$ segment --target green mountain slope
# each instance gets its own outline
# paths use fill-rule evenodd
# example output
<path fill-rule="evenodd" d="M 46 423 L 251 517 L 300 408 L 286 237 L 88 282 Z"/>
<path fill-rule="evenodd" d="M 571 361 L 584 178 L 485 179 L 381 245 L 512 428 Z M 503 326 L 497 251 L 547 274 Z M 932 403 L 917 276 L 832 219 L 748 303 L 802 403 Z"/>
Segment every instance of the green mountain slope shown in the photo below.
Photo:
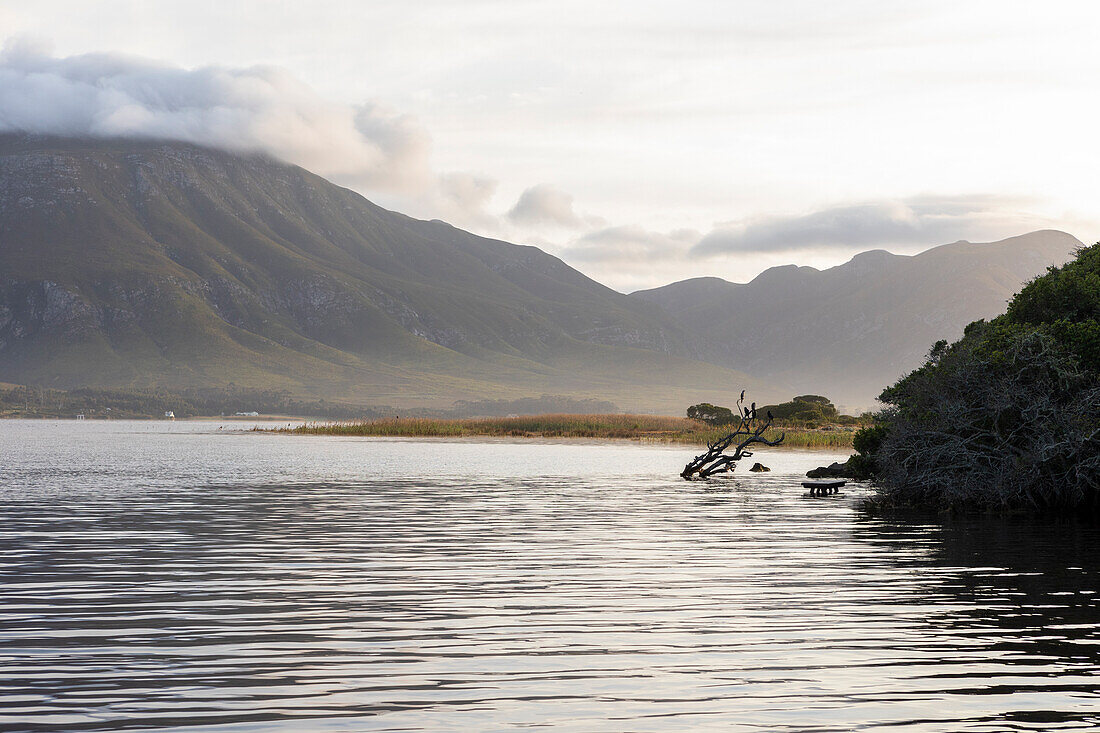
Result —
<path fill-rule="evenodd" d="M 608 289 L 538 249 L 478 237 L 440 222 L 418 221 L 381 208 L 306 171 L 259 156 L 243 156 L 177 143 L 0 136 L 0 380 L 57 387 L 185 387 L 226 385 L 285 389 L 296 395 L 414 406 L 448 404 L 454 400 L 556 393 L 613 400 L 625 408 L 676 410 L 701 399 L 726 399 L 746 387 L 762 400 L 782 397 L 788 390 L 697 359 L 706 355 L 685 330 L 655 306 Z"/>
<path fill-rule="evenodd" d="M 1027 280 L 1042 273 L 1048 265 L 1066 263 L 1081 243 L 1068 233 L 1047 230 L 991 243 L 958 242 L 940 246 L 911 257 L 896 255 L 880 250 L 864 252 L 843 265 L 822 271 L 807 267 L 786 266 L 769 269 L 747 284 L 735 284 L 714 277 L 688 280 L 631 295 L 639 300 L 662 306 L 685 327 L 728 346 L 725 354 L 714 361 L 755 374 L 770 373 L 800 393 L 826 394 L 849 409 L 869 407 L 883 386 L 920 365 L 929 345 L 940 339 L 958 339 L 967 323 L 1003 312 L 1006 302 Z"/>

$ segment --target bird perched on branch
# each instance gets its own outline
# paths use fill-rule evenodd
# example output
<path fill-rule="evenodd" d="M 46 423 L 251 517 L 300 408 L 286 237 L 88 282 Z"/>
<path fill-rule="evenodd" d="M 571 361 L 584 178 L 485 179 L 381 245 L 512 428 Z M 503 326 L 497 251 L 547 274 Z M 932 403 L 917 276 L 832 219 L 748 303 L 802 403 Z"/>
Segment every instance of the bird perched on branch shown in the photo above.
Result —
<path fill-rule="evenodd" d="M 769 421 L 770 421 L 774 420 L 774 416 L 770 410 L 768 410 L 767 413 L 767 417 Z"/>

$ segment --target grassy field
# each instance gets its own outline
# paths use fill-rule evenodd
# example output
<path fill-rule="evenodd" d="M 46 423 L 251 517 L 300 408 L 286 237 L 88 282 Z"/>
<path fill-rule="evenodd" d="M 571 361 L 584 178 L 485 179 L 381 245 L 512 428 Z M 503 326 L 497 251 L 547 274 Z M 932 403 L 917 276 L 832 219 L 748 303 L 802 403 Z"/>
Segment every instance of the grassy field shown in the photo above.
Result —
<path fill-rule="evenodd" d="M 461 419 L 455 420 L 400 418 L 358 421 L 308 423 L 301 426 L 278 429 L 274 432 L 316 435 L 389 437 L 471 437 L 480 436 L 503 437 L 622 439 L 700 445 L 717 440 L 728 433 L 727 429 L 710 427 L 691 419 L 665 416 L 616 414 L 604 415 L 559 414 L 549 415 Z M 854 428 L 837 426 L 810 428 L 802 426 L 779 426 L 765 433 L 765 438 L 774 439 L 785 431 L 784 446 L 806 448 L 850 448 Z"/>

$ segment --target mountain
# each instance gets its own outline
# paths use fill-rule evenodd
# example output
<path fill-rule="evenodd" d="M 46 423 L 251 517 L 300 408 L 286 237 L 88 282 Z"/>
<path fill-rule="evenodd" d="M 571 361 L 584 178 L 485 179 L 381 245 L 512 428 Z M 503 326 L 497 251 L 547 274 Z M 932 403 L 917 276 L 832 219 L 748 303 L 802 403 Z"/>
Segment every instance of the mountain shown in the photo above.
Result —
<path fill-rule="evenodd" d="M 824 394 L 850 409 L 869 407 L 882 389 L 919 365 L 932 344 L 939 339 L 957 340 L 968 322 L 1004 313 L 1007 301 L 1028 280 L 1044 272 L 1046 266 L 1065 263 L 1082 243 L 1068 233 L 1046 230 L 991 243 L 954 242 L 911 256 L 900 256 L 880 250 L 864 252 L 842 265 L 822 271 L 807 267 L 786 266 L 769 269 L 745 285 L 714 278 L 697 278 L 631 294 L 638 300 L 661 306 L 686 328 L 727 346 L 726 353 L 715 361 L 760 377 L 767 376 L 793 387 L 796 392 Z"/>
<path fill-rule="evenodd" d="M 611 400 L 628 409 L 679 411 L 703 399 L 729 401 L 745 387 L 759 400 L 782 398 L 788 389 L 698 359 L 706 354 L 688 331 L 652 303 L 612 291 L 538 249 L 475 236 L 438 221 L 419 221 L 384 209 L 305 170 L 258 155 L 241 155 L 174 142 L 70 139 L 0 135 L 0 380 L 53 387 L 180 388 L 229 385 L 282 390 L 301 397 L 414 406 L 449 405 L 452 401 L 562 394 Z"/>
<path fill-rule="evenodd" d="M 153 388 L 233 387 L 283 390 L 298 398 L 409 406 L 448 406 L 455 400 L 516 399 L 549 393 L 612 401 L 629 410 L 678 412 L 697 402 L 731 403 L 743 387 L 759 402 L 779 401 L 797 393 L 821 393 L 850 408 L 870 406 L 880 389 L 919 364 L 933 341 L 958 338 L 966 322 L 998 314 L 1024 281 L 1067 259 L 1080 242 L 1066 233 L 1043 231 L 989 244 L 955 242 L 909 258 L 873 250 L 829 270 L 790 266 L 770 269 L 746 285 L 703 277 L 625 296 L 599 284 L 539 249 L 471 235 L 439 221 L 419 221 L 381 208 L 300 168 L 266 158 L 160 141 L 66 139 L 0 135 L 0 380 L 52 387 Z"/>

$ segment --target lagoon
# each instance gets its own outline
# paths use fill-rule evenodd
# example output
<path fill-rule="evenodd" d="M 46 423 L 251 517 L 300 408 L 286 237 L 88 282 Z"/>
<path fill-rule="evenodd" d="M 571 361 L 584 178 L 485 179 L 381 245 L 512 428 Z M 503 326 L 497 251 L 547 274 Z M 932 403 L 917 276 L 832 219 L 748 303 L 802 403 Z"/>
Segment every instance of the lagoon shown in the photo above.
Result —
<path fill-rule="evenodd" d="M 240 432 L 241 423 L 3 421 L 0 430 L 0 728 L 5 730 L 358 731 L 510 730 L 542 726 L 553 730 L 918 731 L 1092 730 L 1100 724 L 1100 531 L 1095 526 L 1006 520 L 881 519 L 864 516 L 855 505 L 870 490 L 850 483 L 839 497 L 807 499 L 800 485 L 805 470 L 843 457 L 821 451 L 761 450 L 754 456 L 773 471 L 688 483 L 677 476 L 693 448 L 622 442 L 342 438 Z"/>

